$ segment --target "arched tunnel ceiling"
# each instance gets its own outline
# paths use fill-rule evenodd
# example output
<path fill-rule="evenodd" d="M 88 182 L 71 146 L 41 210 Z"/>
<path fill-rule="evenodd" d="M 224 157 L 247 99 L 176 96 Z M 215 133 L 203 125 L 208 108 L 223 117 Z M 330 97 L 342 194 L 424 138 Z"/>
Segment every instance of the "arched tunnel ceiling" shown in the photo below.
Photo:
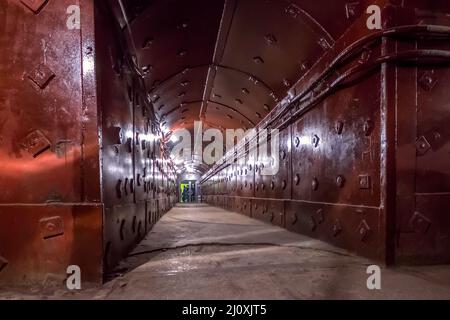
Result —
<path fill-rule="evenodd" d="M 346 0 L 291 0 L 108 0 L 121 26 L 137 65 L 141 72 L 156 114 L 164 128 L 169 131 L 179 128 L 193 129 L 194 121 L 203 120 L 205 127 L 247 129 L 256 125 L 285 97 L 289 88 L 307 72 L 310 68 L 348 27 L 360 12 L 357 3 Z"/>

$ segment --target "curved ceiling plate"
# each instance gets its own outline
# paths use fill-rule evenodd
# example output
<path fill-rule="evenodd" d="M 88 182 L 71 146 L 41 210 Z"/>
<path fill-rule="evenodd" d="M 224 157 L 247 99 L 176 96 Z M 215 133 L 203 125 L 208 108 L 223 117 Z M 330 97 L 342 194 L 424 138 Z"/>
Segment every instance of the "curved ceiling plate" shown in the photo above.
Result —
<path fill-rule="evenodd" d="M 215 70 L 215 75 L 209 100 L 213 102 L 230 106 L 235 109 L 240 111 L 244 116 L 252 121 L 255 125 L 275 106 L 276 102 L 273 96 L 273 91 L 254 77 L 245 73 L 228 68 L 218 67 Z"/>
<path fill-rule="evenodd" d="M 133 33 L 134 42 L 138 50 L 137 55 L 137 60 L 145 75 L 147 88 L 152 88 L 172 75 L 180 72 L 188 67 L 209 64 L 213 55 L 219 26 L 223 8 L 223 1 L 197 0 L 184 1 L 174 0 L 158 0 L 153 2 L 131 23 L 131 29 Z"/>
<path fill-rule="evenodd" d="M 156 112 L 162 117 L 169 115 L 175 110 L 180 108 L 184 105 L 196 101 L 203 101 L 204 87 L 208 71 L 208 66 L 195 67 L 197 68 L 187 69 L 179 73 L 178 73 L 162 83 L 161 85 L 156 87 L 150 94 Z M 198 119 L 200 111 L 196 114 Z"/>
<path fill-rule="evenodd" d="M 333 45 L 333 40 L 328 33 L 322 30 L 313 19 L 297 6 L 293 15 L 289 10 L 294 8 L 292 4 L 288 4 L 284 1 L 274 0 L 269 1 L 253 0 L 240 0 L 237 5 L 227 42 L 220 64 L 242 70 L 261 79 L 274 90 L 275 95 L 280 99 L 284 97 L 290 87 L 304 72 L 310 63 L 317 60 L 329 46 Z M 320 43 L 327 43 L 328 47 L 323 49 Z"/>
<path fill-rule="evenodd" d="M 206 121 L 210 123 L 217 124 L 217 128 L 222 130 L 229 129 L 246 129 L 254 127 L 255 124 L 250 121 L 236 109 L 232 108 L 228 106 L 217 103 L 216 102 L 208 101 L 206 111 L 204 116 Z"/>

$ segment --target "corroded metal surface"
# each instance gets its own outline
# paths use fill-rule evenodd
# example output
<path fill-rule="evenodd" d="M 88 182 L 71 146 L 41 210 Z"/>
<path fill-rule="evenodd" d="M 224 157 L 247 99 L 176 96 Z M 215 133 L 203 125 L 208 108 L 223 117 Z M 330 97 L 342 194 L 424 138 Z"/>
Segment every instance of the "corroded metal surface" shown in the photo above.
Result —
<path fill-rule="evenodd" d="M 102 209 L 99 179 L 99 150 L 97 130 L 97 110 L 95 88 L 95 72 L 92 68 L 93 24 L 93 8 L 91 2 L 65 1 L 8 1 L 0 3 L 0 29 L 1 35 L 0 70 L 3 74 L 0 83 L 0 215 L 0 283 L 28 283 L 56 278 L 58 282 L 66 277 L 66 270 L 69 265 L 79 265 L 84 271 L 81 278 L 85 281 L 101 281 L 102 271 Z M 67 29 L 67 7 L 78 4 L 85 13 L 81 19 L 82 29 Z"/>

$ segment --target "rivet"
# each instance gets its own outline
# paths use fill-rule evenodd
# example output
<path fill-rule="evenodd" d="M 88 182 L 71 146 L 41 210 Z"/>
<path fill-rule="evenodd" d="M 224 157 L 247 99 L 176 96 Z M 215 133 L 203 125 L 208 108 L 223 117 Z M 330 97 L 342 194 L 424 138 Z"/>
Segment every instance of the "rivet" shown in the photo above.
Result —
<path fill-rule="evenodd" d="M 423 75 L 419 78 L 418 82 L 422 89 L 426 91 L 430 91 L 435 87 L 438 82 L 436 78 L 435 80 L 435 74 L 434 70 L 430 70 L 432 71 L 427 71 L 423 73 Z"/>
<path fill-rule="evenodd" d="M 312 190 L 316 191 L 317 190 L 319 186 L 319 182 L 317 178 L 314 178 L 312 181 L 311 187 L 312 185 Z"/>
<path fill-rule="evenodd" d="M 316 211 L 317 222 L 320 224 L 322 224 L 324 221 L 324 217 L 323 208 L 322 210 L 321 208 Z"/>
<path fill-rule="evenodd" d="M 365 135 L 365 136 L 369 136 L 371 134 L 374 127 L 373 122 L 370 120 L 366 120 L 363 126 L 363 131 Z"/>
<path fill-rule="evenodd" d="M 333 225 L 333 236 L 335 237 L 337 236 L 341 233 L 342 229 L 339 219 L 338 221 L 337 219 Z"/>
<path fill-rule="evenodd" d="M 361 241 L 365 241 L 369 235 L 371 230 L 366 221 L 367 220 L 362 220 L 362 221 L 359 225 L 357 231 L 358 229 L 359 236 Z"/>
<path fill-rule="evenodd" d="M 265 39 L 269 45 L 272 45 L 276 43 L 277 41 L 276 37 L 275 36 L 271 34 L 267 34 L 265 37 Z"/>
<path fill-rule="evenodd" d="M 301 71 L 305 72 L 306 71 L 309 69 L 310 69 L 311 66 L 309 62 L 307 61 L 302 61 L 300 64 Z"/>
<path fill-rule="evenodd" d="M 152 103 L 155 103 L 159 101 L 160 100 L 160 96 L 155 94 L 156 95 L 154 95 L 151 97 Z M 162 105 L 161 107 L 163 107 Z"/>
<path fill-rule="evenodd" d="M 116 193 L 118 198 L 121 198 L 122 196 L 122 182 L 123 184 L 122 180 L 118 180 L 117 184 L 116 185 Z"/>
<path fill-rule="evenodd" d="M 152 69 L 153 68 L 152 65 L 149 65 L 142 67 L 142 71 L 144 75 L 147 75 Z"/>
<path fill-rule="evenodd" d="M 264 61 L 261 57 L 257 56 L 253 58 L 254 63 L 259 64 L 263 64 L 264 62 Z"/>
<path fill-rule="evenodd" d="M 297 18 L 301 11 L 301 9 L 296 5 L 291 3 L 285 10 L 285 12 L 293 18 Z"/>
<path fill-rule="evenodd" d="M 344 186 L 345 182 L 345 178 L 343 176 L 339 175 L 336 179 L 336 185 L 340 188 L 342 188 Z"/>
<path fill-rule="evenodd" d="M 44 90 L 48 85 L 55 77 L 55 73 L 47 66 L 44 64 L 40 64 L 28 74 L 28 78 L 42 90 Z"/>
<path fill-rule="evenodd" d="M 279 102 L 279 100 L 275 93 L 276 92 L 270 92 L 269 96 L 276 102 Z"/>
<path fill-rule="evenodd" d="M 181 49 L 183 50 L 180 50 L 177 54 L 178 56 L 183 57 L 187 55 L 187 50 Z"/>
<path fill-rule="evenodd" d="M 119 233 L 121 241 L 124 241 L 125 237 L 125 221 L 126 223 L 125 219 L 122 219 L 119 231 Z"/>
<path fill-rule="evenodd" d="M 331 46 L 328 41 L 324 38 L 320 38 L 318 42 L 319 46 L 321 46 L 324 51 L 325 51 L 331 48 Z"/>
<path fill-rule="evenodd" d="M 359 178 L 359 185 L 360 189 L 370 189 L 371 187 L 371 179 L 369 175 L 360 175 Z"/>
<path fill-rule="evenodd" d="M 411 218 L 409 222 L 411 228 L 414 232 L 423 234 L 427 233 L 431 225 L 431 220 L 426 217 L 422 214 L 418 212 L 415 212 Z"/>
<path fill-rule="evenodd" d="M 9 264 L 8 259 L 7 261 L 4 257 L 0 256 L 0 272 L 4 270 L 5 267 Z"/>
<path fill-rule="evenodd" d="M 340 121 L 336 121 L 335 128 L 335 132 L 339 135 L 341 135 L 343 132 L 344 126 L 344 122 L 339 120 Z"/>
<path fill-rule="evenodd" d="M 421 136 L 421 137 L 417 139 L 416 144 L 417 153 L 419 156 L 423 156 L 424 155 L 431 149 L 431 145 L 425 136 Z"/>
<path fill-rule="evenodd" d="M 294 225 L 296 224 L 298 220 L 297 213 L 293 213 L 291 220 L 291 224 Z"/>
<path fill-rule="evenodd" d="M 177 26 L 177 29 L 184 29 L 188 28 L 189 24 L 189 20 L 185 20 L 181 21 Z"/>
<path fill-rule="evenodd" d="M 149 48 L 153 43 L 154 39 L 153 37 L 149 37 L 145 39 L 143 43 L 142 48 L 145 49 Z"/>
<path fill-rule="evenodd" d="M 352 19 L 356 17 L 358 15 L 359 11 L 360 4 L 359 1 L 354 1 L 356 2 L 351 2 L 346 4 L 345 6 L 346 10 L 346 15 L 347 19 Z"/>
<path fill-rule="evenodd" d="M 292 84 L 291 83 L 288 79 L 283 79 L 283 85 L 286 87 L 291 87 Z"/>

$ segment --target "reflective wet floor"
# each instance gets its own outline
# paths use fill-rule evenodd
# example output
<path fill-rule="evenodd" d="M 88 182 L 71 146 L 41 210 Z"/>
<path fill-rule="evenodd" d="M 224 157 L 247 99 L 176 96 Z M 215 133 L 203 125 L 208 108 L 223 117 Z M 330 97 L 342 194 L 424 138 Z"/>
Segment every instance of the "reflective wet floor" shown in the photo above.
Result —
<path fill-rule="evenodd" d="M 221 209 L 203 205 L 179 205 L 166 214 L 150 233 L 118 267 L 107 283 L 101 288 L 90 287 L 78 292 L 47 288 L 35 288 L 30 292 L 0 292 L 0 298 L 13 299 L 450 299 L 450 266 L 381 268 L 381 290 L 368 290 L 367 285 L 367 267 L 375 263 L 319 241 Z"/>

